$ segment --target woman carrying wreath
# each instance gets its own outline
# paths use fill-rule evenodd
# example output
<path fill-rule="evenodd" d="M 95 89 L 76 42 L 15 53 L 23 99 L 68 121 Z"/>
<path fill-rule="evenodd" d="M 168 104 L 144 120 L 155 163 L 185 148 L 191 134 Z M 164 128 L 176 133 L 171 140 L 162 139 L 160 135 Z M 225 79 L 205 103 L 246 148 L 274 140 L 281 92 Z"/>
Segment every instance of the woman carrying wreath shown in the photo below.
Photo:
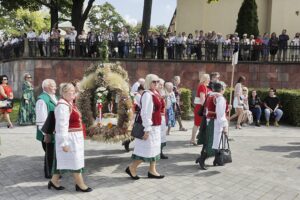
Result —
<path fill-rule="evenodd" d="M 148 178 L 153 178 L 160 179 L 165 177 L 159 174 L 156 169 L 156 162 L 160 159 L 161 147 L 161 103 L 160 96 L 157 90 L 158 89 L 159 79 L 156 75 L 152 74 L 147 74 L 145 82 L 145 90 L 141 98 L 141 116 L 142 124 L 144 128 L 144 134 L 143 139 L 135 138 L 135 146 L 132 157 L 133 161 L 126 169 L 125 171 L 132 179 L 137 180 L 140 178 L 137 174 L 137 167 L 143 162 L 149 162 L 150 164 L 148 174 Z"/>
<path fill-rule="evenodd" d="M 20 103 L 19 116 L 18 121 L 19 125 L 30 125 L 35 124 L 36 119 L 35 110 L 35 106 L 34 89 L 32 85 L 32 77 L 29 73 L 25 73 L 24 76 L 24 82 L 22 86 L 22 91 L 23 91 Z"/>

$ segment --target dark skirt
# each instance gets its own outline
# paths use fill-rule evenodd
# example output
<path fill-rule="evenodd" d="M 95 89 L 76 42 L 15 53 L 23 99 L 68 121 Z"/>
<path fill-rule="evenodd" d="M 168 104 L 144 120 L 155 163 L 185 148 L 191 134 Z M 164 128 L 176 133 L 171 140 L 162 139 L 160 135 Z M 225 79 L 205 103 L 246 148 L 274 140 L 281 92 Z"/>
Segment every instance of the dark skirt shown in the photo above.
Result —
<path fill-rule="evenodd" d="M 206 152 L 208 157 L 214 156 L 214 150 L 212 149 L 214 132 L 214 120 L 212 119 L 207 123 L 206 117 L 203 117 L 202 121 L 200 126 L 199 133 L 197 136 L 198 141 L 196 142 L 199 144 L 203 144 L 203 151 L 205 151 Z"/>

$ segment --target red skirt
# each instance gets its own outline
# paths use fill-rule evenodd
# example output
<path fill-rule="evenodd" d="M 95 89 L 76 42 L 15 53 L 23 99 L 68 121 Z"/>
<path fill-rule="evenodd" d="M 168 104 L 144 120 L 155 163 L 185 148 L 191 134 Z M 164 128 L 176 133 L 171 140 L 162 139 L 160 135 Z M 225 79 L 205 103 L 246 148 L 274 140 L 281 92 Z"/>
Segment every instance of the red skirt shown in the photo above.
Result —
<path fill-rule="evenodd" d="M 198 104 L 197 103 L 194 109 L 194 125 L 196 126 L 200 126 L 202 119 L 201 115 L 200 117 L 198 113 L 202 105 Z"/>

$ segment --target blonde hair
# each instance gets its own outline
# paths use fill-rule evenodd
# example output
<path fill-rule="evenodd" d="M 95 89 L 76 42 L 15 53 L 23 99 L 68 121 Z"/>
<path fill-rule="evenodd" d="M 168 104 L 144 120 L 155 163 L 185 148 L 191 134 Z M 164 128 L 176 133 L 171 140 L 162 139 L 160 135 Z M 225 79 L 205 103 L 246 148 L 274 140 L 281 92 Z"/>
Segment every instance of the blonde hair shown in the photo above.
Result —
<path fill-rule="evenodd" d="M 60 86 L 59 92 L 62 97 L 64 97 L 64 94 L 68 92 L 70 89 L 74 88 L 75 90 L 75 88 L 72 83 L 61 83 Z"/>
<path fill-rule="evenodd" d="M 210 80 L 210 75 L 208 74 L 200 74 L 199 79 L 200 79 L 200 83 L 204 83 L 206 81 Z"/>
<path fill-rule="evenodd" d="M 151 88 L 152 81 L 158 81 L 159 79 L 157 75 L 153 74 L 148 74 L 145 79 L 145 83 L 144 86 L 145 90 L 150 90 Z"/>
<path fill-rule="evenodd" d="M 56 84 L 54 80 L 52 79 L 45 79 L 42 83 L 42 89 L 45 90 L 45 88 L 49 87 L 51 85 L 55 85 L 56 87 Z"/>
<path fill-rule="evenodd" d="M 166 82 L 165 85 L 165 89 L 167 92 L 168 93 L 170 92 L 168 90 L 170 89 L 172 93 L 173 89 L 173 87 L 174 87 L 172 82 Z"/>
<path fill-rule="evenodd" d="M 247 93 L 247 95 L 249 91 L 247 87 L 243 87 L 242 90 L 246 90 Z"/>
<path fill-rule="evenodd" d="M 173 80 L 176 81 L 180 81 L 180 76 L 174 76 Z"/>

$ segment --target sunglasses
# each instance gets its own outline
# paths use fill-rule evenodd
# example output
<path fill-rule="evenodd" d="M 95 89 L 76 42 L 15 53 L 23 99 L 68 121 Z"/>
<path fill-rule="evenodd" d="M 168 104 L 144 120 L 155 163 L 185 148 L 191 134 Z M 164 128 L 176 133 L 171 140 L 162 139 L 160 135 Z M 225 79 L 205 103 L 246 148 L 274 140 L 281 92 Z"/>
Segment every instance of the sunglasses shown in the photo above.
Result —
<path fill-rule="evenodd" d="M 158 81 L 152 81 L 152 83 L 158 84 L 160 82 Z"/>
<path fill-rule="evenodd" d="M 9 80 L 7 78 L 3 78 L 3 80 Z"/>
<path fill-rule="evenodd" d="M 29 79 L 29 78 L 33 78 L 31 76 L 29 77 L 25 77 Z"/>

